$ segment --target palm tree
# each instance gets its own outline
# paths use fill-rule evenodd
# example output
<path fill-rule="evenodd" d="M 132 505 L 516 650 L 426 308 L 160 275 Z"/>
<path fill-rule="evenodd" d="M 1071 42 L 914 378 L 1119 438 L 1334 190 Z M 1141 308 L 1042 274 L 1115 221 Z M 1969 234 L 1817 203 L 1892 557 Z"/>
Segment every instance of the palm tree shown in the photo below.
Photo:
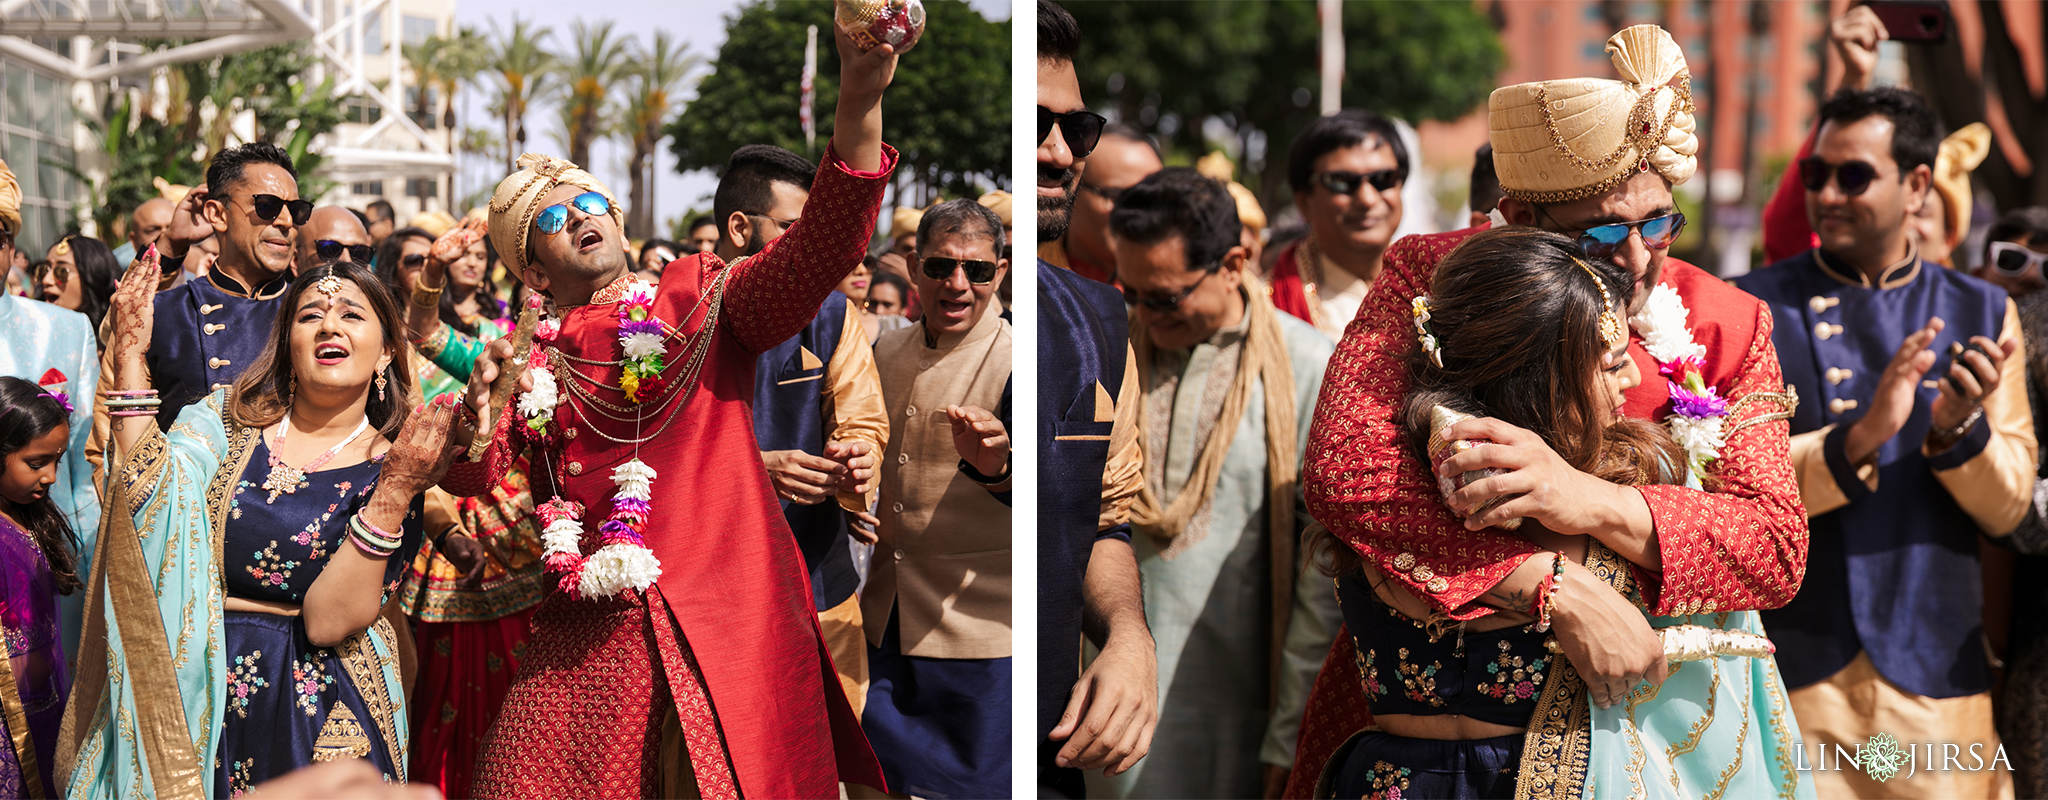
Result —
<path fill-rule="evenodd" d="M 493 33 L 496 40 L 487 69 L 499 77 L 498 94 L 495 104 L 502 114 L 505 136 L 507 172 L 515 171 L 517 155 L 523 151 L 528 137 L 524 122 L 528 104 L 546 91 L 553 75 L 554 59 L 540 44 L 553 33 L 548 27 L 535 28 L 530 21 L 520 21 L 515 15 L 510 33 L 499 30 L 494 19 Z"/>
<path fill-rule="evenodd" d="M 560 73 L 564 81 L 566 116 L 570 124 L 568 130 L 569 160 L 588 168 L 591 144 L 604 134 L 607 93 L 626 73 L 628 39 L 613 37 L 614 20 L 589 25 L 579 18 L 572 23 L 573 52 L 566 57 L 557 56 Z"/>
<path fill-rule="evenodd" d="M 628 237 L 646 237 L 655 235 L 653 156 L 664 135 L 664 128 L 671 105 L 670 98 L 703 61 L 699 56 L 687 52 L 687 43 L 679 43 L 665 30 L 656 29 L 652 49 L 643 49 L 635 39 L 629 71 L 635 82 L 627 99 L 627 110 L 620 133 L 630 139 L 632 146 L 630 189 L 626 228 Z"/>
<path fill-rule="evenodd" d="M 442 51 L 438 65 L 438 82 L 446 102 L 443 119 L 445 129 L 453 131 L 460 130 L 457 125 L 455 96 L 464 82 L 474 85 L 478 74 L 490 66 L 492 55 L 488 41 L 471 25 L 459 28 L 454 37 L 443 40 Z"/>
<path fill-rule="evenodd" d="M 417 44 L 402 44 L 401 49 L 402 59 L 413 74 L 412 96 L 415 101 L 415 110 L 411 115 L 415 123 L 425 127 L 430 126 L 435 113 L 431 105 L 430 87 L 440 84 L 446 41 L 438 36 L 430 36 Z"/>

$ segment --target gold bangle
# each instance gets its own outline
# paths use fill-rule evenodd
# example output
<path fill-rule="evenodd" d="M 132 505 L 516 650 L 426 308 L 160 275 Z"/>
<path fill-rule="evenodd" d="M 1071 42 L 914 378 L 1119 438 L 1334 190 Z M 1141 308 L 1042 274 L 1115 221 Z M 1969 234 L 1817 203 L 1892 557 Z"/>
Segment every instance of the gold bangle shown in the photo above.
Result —
<path fill-rule="evenodd" d="M 430 289 L 424 286 L 416 286 L 412 294 L 412 305 L 422 308 L 433 308 L 438 306 L 440 297 L 445 287 L 434 287 Z"/>

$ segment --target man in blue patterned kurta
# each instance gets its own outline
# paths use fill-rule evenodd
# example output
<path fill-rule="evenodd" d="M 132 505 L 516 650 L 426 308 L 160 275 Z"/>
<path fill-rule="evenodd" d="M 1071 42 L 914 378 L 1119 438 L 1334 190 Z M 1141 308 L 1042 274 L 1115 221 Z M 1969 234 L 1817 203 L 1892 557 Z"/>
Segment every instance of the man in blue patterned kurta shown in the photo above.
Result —
<path fill-rule="evenodd" d="M 1992 724 L 1991 674 L 1983 638 L 1978 535 L 2005 536 L 2020 522 L 2031 500 L 2037 450 L 2027 399 L 2018 313 L 2003 289 L 1919 259 L 1904 224 L 1924 204 L 1941 135 L 1939 120 L 1917 94 L 1894 88 L 1842 91 L 1823 105 L 1813 155 L 1799 164 L 1809 215 L 1822 246 L 1741 278 L 1736 284 L 1771 306 L 1782 373 L 1802 400 L 1791 422 L 1791 453 L 1810 523 L 1811 545 L 1804 585 L 1785 608 L 1762 612 L 1807 746 L 1850 746 L 1883 732 L 1910 743 L 1946 742 L 1991 759 L 2000 742 Z M 1812 771 L 1820 796 L 1953 797 L 2011 796 L 2010 772 L 1992 768 L 1915 771 L 1881 784 L 1852 769 Z M 1955 345 L 1981 347 L 1950 359 Z"/>
<path fill-rule="evenodd" d="M 0 294 L 0 339 L 0 374 L 39 383 L 47 390 L 64 392 L 71 399 L 70 445 L 61 462 L 56 483 L 51 488 L 51 498 L 67 515 L 79 542 L 78 575 L 89 575 L 100 515 L 100 502 L 91 479 L 91 467 L 84 454 L 92 428 L 93 405 L 91 392 L 99 374 L 96 338 L 85 315 L 19 296 Z M 11 261 L 15 238 L 22 228 L 19 185 L 4 161 L 0 161 L 0 265 Z M 60 625 L 66 653 L 76 653 L 84 598 L 81 592 L 60 598 L 62 617 Z"/>

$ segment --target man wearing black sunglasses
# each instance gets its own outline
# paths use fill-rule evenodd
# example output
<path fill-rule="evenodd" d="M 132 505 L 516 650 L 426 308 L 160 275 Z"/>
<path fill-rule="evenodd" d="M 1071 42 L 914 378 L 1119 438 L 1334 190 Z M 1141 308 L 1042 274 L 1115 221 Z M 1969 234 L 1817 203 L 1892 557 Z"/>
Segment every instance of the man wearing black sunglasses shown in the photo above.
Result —
<path fill-rule="evenodd" d="M 297 230 L 297 265 L 310 266 L 325 260 L 341 260 L 369 267 L 373 254 L 372 241 L 366 229 L 353 211 L 341 206 L 327 206 L 314 208 L 306 223 Z"/>
<path fill-rule="evenodd" d="M 2018 309 L 2001 288 L 1923 259 L 1906 222 L 1928 202 L 1932 170 L 1942 138 L 1941 122 L 1925 99 L 1905 89 L 1841 90 L 1821 106 L 1813 154 L 1799 164 L 1809 220 L 1820 246 L 1738 279 L 1736 284 L 1771 305 L 1786 379 L 1804 400 L 1792 423 L 1792 450 L 1812 528 L 1808 581 L 1791 604 L 1762 615 L 1775 640 L 1794 708 L 1809 740 L 1845 740 L 1877 723 L 1870 714 L 1924 708 L 1923 734 L 1937 740 L 1998 745 L 1991 718 L 1992 674 L 1979 628 L 1955 620 L 1976 621 L 1982 613 L 1978 533 L 2004 537 L 2029 513 L 2038 451 L 2024 378 L 2025 360 Z M 1980 781 L 1908 783 L 1918 796 L 1975 796 L 2001 793 L 1989 772 Z M 1874 687 L 1878 703 L 1846 707 L 1838 698 Z M 1877 785 L 1852 780 L 1850 787 L 1869 797 Z"/>
<path fill-rule="evenodd" d="M 1277 307 L 1320 328 L 1333 340 L 1341 338 L 1381 269 L 1383 257 L 1404 217 L 1401 191 L 1409 171 L 1409 155 L 1393 122 L 1369 110 L 1349 109 L 1313 121 L 1290 145 L 1287 170 L 1295 204 L 1309 227 L 1309 234 L 1277 256 L 1273 270 L 1273 297 Z"/>
<path fill-rule="evenodd" d="M 186 194 L 158 243 L 166 276 L 183 270 L 186 256 L 209 237 L 220 249 L 205 278 L 196 278 L 156 295 L 152 343 L 146 358 L 153 384 L 161 394 L 157 422 L 167 431 L 183 407 L 233 382 L 266 346 L 277 315 L 276 302 L 287 287 L 296 254 L 295 234 L 311 215 L 310 203 L 299 199 L 295 169 L 286 151 L 274 145 L 260 142 L 222 149 L 207 167 L 207 182 Z"/>
<path fill-rule="evenodd" d="M 1492 441 L 1447 461 L 1444 471 L 1496 468 L 1506 473 L 1462 491 L 1448 514 L 1433 475 L 1406 469 L 1359 469 L 1360 465 L 1412 463 L 1397 422 L 1409 385 L 1404 361 L 1416 348 L 1412 298 L 1426 294 L 1438 262 L 1472 231 L 1406 237 L 1389 249 L 1375 286 L 1330 365 L 1302 475 L 1312 514 L 1396 584 L 1448 612 L 1485 614 L 1530 598 L 1548 570 L 1522 569 L 1534 547 L 1492 527 L 1509 516 L 1537 517 L 1548 530 L 1592 536 L 1618 552 L 1643 553 L 1648 542 L 1661 552 L 1662 584 L 1653 613 L 1770 608 L 1791 599 L 1804 573 L 1807 525 L 1786 451 L 1786 426 L 1769 418 L 1783 385 L 1769 333 L 1770 309 L 1706 272 L 1667 255 L 1671 241 L 1650 223 L 1677 211 L 1671 188 L 1693 177 L 1699 152 L 1684 54 L 1665 31 L 1639 25 L 1609 38 L 1608 51 L 1622 80 L 1585 78 L 1503 86 L 1488 99 L 1495 170 L 1505 194 L 1497 208 L 1510 224 L 1540 227 L 1579 239 L 1583 256 L 1625 267 L 1638 281 L 1624 292 L 1639 311 L 1656 287 L 1689 310 L 1683 326 L 1701 347 L 1700 377 L 1721 399 L 1741 405 L 1714 462 L 1715 491 L 1616 485 L 1571 467 L 1536 434 L 1489 419 L 1471 420 L 1450 429 L 1449 436 Z M 1553 622 L 1560 648 L 1586 681 L 1591 701 L 1607 707 L 1663 673 L 1664 651 L 1640 611 L 1615 593 L 1580 584 L 1580 572 L 1567 571 L 1558 616 Z M 1357 696 L 1337 685 L 1311 699 L 1297 765 L 1320 768 L 1343 735 L 1325 735 Z M 1673 407 L 1672 385 L 1638 335 L 1629 346 L 1645 381 L 1627 393 L 1624 415 L 1663 422 Z M 1354 655 L 1341 636 L 1325 669 L 1350 668 Z M 1296 770 L 1297 789 L 1317 772 Z"/>
<path fill-rule="evenodd" d="M 1194 723 L 1160 727 L 1145 760 L 1128 773 L 1097 783 L 1112 797 L 1273 796 L 1289 767 L 1307 693 L 1342 621 L 1328 577 L 1313 567 L 1300 570 L 1296 549 L 1307 516 L 1295 513 L 1296 475 L 1333 342 L 1310 324 L 1277 310 L 1248 266 L 1236 204 L 1224 184 L 1185 167 L 1169 167 L 1128 189 L 1110 218 L 1126 300 L 1131 306 L 1131 337 L 1147 419 L 1143 452 L 1168 466 L 1149 470 L 1131 516 L 1150 630 L 1162 640 L 1177 643 L 1156 678 L 1167 717 Z M 1211 597 L 1242 598 L 1227 605 L 1211 604 Z"/>

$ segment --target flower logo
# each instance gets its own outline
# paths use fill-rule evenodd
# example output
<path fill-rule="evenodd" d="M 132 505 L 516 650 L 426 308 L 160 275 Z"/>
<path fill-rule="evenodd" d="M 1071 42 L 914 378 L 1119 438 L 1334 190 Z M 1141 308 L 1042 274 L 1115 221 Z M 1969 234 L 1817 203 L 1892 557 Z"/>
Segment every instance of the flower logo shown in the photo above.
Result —
<path fill-rule="evenodd" d="M 1880 732 L 1870 737 L 1861 752 L 1862 766 L 1869 777 L 1880 782 L 1889 781 L 1906 762 L 1908 755 L 1901 750 L 1898 741 L 1888 733 Z"/>

